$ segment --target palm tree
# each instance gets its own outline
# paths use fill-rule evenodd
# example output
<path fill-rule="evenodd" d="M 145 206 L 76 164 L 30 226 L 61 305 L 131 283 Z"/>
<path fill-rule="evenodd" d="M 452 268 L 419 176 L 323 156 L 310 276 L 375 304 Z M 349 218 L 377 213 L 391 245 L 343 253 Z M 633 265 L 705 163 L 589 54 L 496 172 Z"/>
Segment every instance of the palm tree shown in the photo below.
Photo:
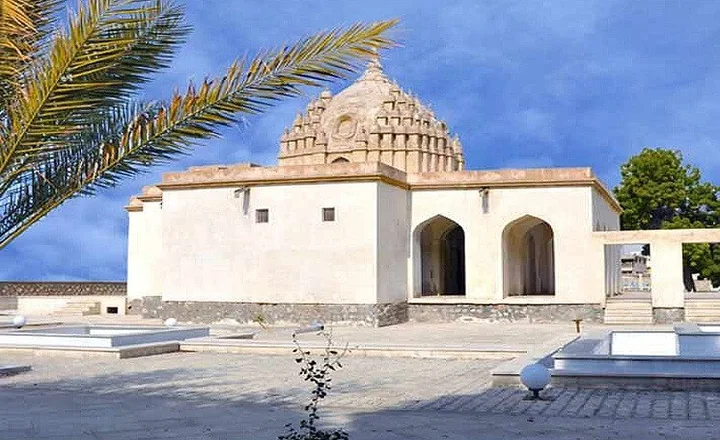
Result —
<path fill-rule="evenodd" d="M 0 0 L 0 249 L 53 209 L 74 196 L 93 193 L 96 189 L 115 185 L 121 178 L 134 175 L 152 165 L 165 162 L 187 152 L 201 140 L 217 136 L 221 127 L 234 123 L 241 114 L 261 112 L 279 99 L 299 95 L 302 86 L 316 86 L 354 71 L 359 60 L 373 56 L 376 50 L 393 45 L 385 32 L 395 24 L 394 20 L 352 26 L 323 32 L 279 49 L 240 59 L 230 66 L 222 76 L 188 86 L 184 93 L 175 92 L 167 101 L 146 103 L 134 99 L 135 92 L 159 70 L 168 66 L 175 51 L 184 41 L 189 31 L 182 7 L 171 0 L 87 0 L 71 13 L 63 30 L 55 31 L 57 13 L 64 0 Z"/>

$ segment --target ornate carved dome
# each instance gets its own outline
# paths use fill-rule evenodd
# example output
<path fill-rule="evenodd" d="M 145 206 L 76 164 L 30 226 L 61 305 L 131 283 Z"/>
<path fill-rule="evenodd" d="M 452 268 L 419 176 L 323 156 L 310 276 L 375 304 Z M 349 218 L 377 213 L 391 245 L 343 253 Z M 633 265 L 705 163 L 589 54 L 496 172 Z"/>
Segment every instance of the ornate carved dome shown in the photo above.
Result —
<path fill-rule="evenodd" d="M 437 119 L 431 110 L 419 102 L 417 98 L 405 92 L 386 77 L 378 60 L 371 60 L 361 77 L 334 97 L 327 89 L 308 105 L 305 113 L 299 113 L 291 126 L 285 129 L 280 141 L 279 165 L 317 164 L 339 162 L 381 162 L 410 173 L 422 172 L 463 170 L 464 159 L 460 142 L 457 136 L 451 137 L 445 123 Z"/>

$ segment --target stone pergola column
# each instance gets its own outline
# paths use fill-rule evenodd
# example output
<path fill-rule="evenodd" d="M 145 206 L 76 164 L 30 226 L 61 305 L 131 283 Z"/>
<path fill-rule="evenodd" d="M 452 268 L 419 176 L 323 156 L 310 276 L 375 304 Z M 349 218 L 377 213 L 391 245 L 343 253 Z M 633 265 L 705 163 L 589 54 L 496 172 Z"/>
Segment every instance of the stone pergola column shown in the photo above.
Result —
<path fill-rule="evenodd" d="M 673 240 L 654 240 L 650 242 L 652 303 L 653 307 L 666 308 L 680 308 L 684 307 L 683 264 L 682 259 L 682 242 Z"/>

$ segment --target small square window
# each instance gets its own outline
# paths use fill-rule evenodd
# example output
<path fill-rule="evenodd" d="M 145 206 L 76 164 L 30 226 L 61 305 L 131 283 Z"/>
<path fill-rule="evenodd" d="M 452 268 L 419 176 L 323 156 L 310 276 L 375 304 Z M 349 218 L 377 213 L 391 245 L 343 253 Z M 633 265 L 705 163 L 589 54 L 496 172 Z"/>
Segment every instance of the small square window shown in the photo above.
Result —
<path fill-rule="evenodd" d="M 322 218 L 323 222 L 334 222 L 335 220 L 335 208 L 323 208 L 322 211 Z"/>
<path fill-rule="evenodd" d="M 269 221 L 269 210 L 267 209 L 258 209 L 255 211 L 256 215 L 256 223 L 268 223 Z"/>

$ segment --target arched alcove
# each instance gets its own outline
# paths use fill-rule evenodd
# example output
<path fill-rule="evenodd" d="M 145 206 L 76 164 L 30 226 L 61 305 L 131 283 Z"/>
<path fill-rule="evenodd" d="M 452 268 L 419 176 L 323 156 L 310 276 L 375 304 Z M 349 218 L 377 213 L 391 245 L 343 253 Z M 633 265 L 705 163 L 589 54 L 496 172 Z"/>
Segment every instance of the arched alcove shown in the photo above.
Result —
<path fill-rule="evenodd" d="M 423 296 L 434 295 L 465 295 L 465 238 L 463 228 L 455 222 L 443 216 L 435 216 L 417 227 L 414 235 L 415 239 L 416 292 Z"/>
<path fill-rule="evenodd" d="M 504 296 L 531 295 L 555 295 L 554 233 L 551 226 L 546 222 L 536 217 L 527 215 L 516 220 L 507 225 L 503 232 L 503 286 Z"/>
<path fill-rule="evenodd" d="M 330 163 L 348 163 L 349 161 L 349 160 L 343 157 L 339 157 L 335 159 Z"/>

